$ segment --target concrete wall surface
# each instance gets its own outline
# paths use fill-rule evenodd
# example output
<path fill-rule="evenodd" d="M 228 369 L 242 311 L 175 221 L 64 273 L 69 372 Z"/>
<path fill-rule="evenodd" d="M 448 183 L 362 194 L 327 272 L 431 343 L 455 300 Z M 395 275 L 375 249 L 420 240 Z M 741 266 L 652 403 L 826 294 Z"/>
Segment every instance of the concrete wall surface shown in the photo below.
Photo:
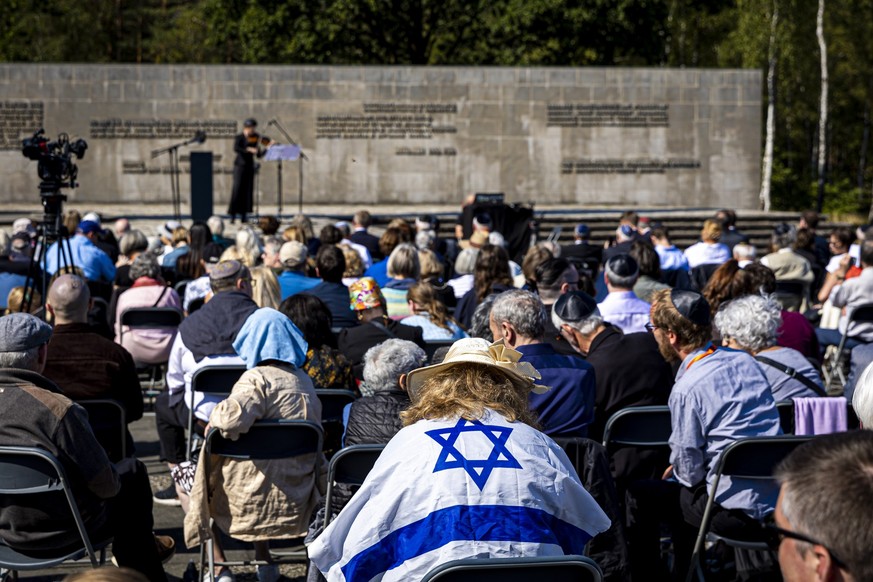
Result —
<path fill-rule="evenodd" d="M 233 160 L 232 141 L 247 116 L 259 119 L 259 131 L 280 143 L 288 142 L 269 120 L 277 119 L 310 158 L 303 165 L 303 195 L 307 203 L 400 204 L 454 203 L 473 192 L 505 192 L 508 201 L 577 205 L 619 205 L 756 208 L 760 177 L 761 139 L 761 72 L 754 70 L 637 69 L 623 68 L 356 67 L 179 65 L 48 65 L 0 64 L 0 198 L 9 201 L 33 200 L 38 196 L 37 165 L 20 154 L 20 141 L 41 126 L 52 139 L 60 132 L 87 139 L 90 148 L 79 164 L 80 188 L 71 194 L 71 201 L 170 201 L 169 157 L 151 152 L 190 139 L 198 129 L 207 132 L 207 142 L 180 148 L 182 199 L 189 195 L 188 151 L 213 151 L 216 208 L 229 198 Z M 258 185 L 262 202 L 277 201 L 277 162 L 262 161 Z M 299 163 L 286 161 L 282 175 L 285 202 L 290 205 L 298 196 Z"/>

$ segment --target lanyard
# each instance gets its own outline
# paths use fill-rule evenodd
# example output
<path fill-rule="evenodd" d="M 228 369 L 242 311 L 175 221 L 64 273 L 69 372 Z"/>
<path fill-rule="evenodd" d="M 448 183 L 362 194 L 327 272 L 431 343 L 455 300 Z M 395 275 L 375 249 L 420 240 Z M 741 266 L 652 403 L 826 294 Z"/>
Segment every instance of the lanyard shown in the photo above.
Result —
<path fill-rule="evenodd" d="M 692 359 L 686 367 L 686 370 L 690 369 L 691 366 L 697 362 L 713 354 L 717 350 L 710 341 L 707 349 L 703 353 L 699 354 Z"/>

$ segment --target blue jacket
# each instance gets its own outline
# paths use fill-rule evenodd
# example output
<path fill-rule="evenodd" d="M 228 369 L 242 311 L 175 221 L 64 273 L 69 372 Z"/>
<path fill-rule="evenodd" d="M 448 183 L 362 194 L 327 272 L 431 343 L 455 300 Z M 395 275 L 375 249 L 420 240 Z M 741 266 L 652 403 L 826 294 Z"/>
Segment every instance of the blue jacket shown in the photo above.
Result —
<path fill-rule="evenodd" d="M 537 412 L 544 433 L 553 437 L 585 437 L 594 417 L 594 404 L 596 388 L 594 368 L 581 358 L 559 354 L 549 343 L 533 344 L 515 347 L 522 355 L 520 361 L 530 362 L 543 377 L 537 384 L 551 387 L 545 394 L 530 394 L 530 408 Z"/>

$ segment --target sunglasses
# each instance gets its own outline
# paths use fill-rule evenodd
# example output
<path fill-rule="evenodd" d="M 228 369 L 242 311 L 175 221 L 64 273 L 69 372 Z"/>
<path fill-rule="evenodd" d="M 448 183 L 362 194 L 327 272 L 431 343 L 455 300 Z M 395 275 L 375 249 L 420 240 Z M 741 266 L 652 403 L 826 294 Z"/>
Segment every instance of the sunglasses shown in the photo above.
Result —
<path fill-rule="evenodd" d="M 780 546 L 785 538 L 789 538 L 804 542 L 809 544 L 823 547 L 828 553 L 835 564 L 842 569 L 848 571 L 846 564 L 836 556 L 832 550 L 819 541 L 800 533 L 784 529 L 772 524 L 765 524 L 763 528 L 764 540 L 770 550 L 774 552 L 778 552 Z"/>

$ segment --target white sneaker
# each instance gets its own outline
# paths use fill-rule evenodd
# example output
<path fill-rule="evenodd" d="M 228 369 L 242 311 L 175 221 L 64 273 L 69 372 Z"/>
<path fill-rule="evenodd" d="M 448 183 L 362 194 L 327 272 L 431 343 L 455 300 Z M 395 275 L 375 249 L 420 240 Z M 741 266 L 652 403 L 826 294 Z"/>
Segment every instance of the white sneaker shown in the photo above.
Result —
<path fill-rule="evenodd" d="M 257 577 L 259 582 L 278 582 L 280 576 L 278 564 L 269 564 L 267 565 L 259 565 L 257 568 Z"/>

